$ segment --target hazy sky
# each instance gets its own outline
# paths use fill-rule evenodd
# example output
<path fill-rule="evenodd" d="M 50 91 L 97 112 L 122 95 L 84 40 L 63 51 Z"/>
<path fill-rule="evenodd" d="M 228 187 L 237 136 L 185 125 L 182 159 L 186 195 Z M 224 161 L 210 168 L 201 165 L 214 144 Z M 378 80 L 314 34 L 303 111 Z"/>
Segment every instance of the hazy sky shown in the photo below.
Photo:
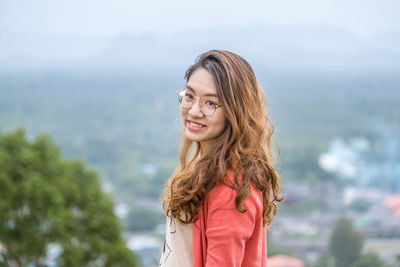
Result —
<path fill-rule="evenodd" d="M 50 67 L 68 65 L 72 67 L 81 66 L 80 62 L 89 62 L 87 68 L 100 65 L 109 66 L 120 66 L 125 69 L 132 65 L 162 66 L 161 62 L 175 62 L 182 65 L 192 59 L 202 51 L 213 48 L 221 48 L 235 51 L 261 63 L 280 64 L 281 68 L 310 66 L 314 68 L 342 68 L 358 69 L 368 66 L 375 69 L 394 69 L 398 67 L 400 55 L 400 0 L 282 0 L 276 1 L 264 0 L 205 0 L 199 1 L 167 0 L 152 0 L 146 1 L 124 0 L 0 0 L 0 69 Z"/>
<path fill-rule="evenodd" d="M 400 31 L 399 15 L 400 7 L 400 1 L 396 0 L 291 0 L 270 1 L 206 0 L 201 1 L 163 0 L 138 1 L 132 0 L 38 0 L 0 0 L 0 34 L 29 33 L 33 34 L 40 33 L 113 35 L 123 32 L 142 32 L 151 31 L 174 32 L 182 29 L 189 30 L 216 26 L 231 29 L 257 24 L 277 26 L 318 25 L 342 28 L 361 36 L 391 31 Z"/>

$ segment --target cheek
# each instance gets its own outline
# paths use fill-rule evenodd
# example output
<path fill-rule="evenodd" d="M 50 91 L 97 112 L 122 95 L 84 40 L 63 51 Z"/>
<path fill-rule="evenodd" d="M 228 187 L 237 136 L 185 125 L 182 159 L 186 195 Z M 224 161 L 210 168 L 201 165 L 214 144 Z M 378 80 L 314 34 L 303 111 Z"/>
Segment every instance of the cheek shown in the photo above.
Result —
<path fill-rule="evenodd" d="M 219 114 L 218 119 L 216 121 L 216 125 L 218 129 L 218 133 L 219 131 L 220 133 L 224 131 L 228 124 L 228 120 L 226 118 L 224 114 Z"/>
<path fill-rule="evenodd" d="M 180 106 L 180 111 L 182 118 L 182 119 L 186 119 L 188 113 L 188 109 L 181 107 Z"/>

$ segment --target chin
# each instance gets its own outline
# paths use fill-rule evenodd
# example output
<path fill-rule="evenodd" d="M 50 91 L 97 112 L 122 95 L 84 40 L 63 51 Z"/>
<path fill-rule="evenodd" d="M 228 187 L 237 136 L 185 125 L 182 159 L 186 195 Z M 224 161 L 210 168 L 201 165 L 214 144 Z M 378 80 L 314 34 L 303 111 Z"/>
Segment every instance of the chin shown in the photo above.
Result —
<path fill-rule="evenodd" d="M 192 136 L 191 134 L 185 134 L 185 137 L 190 140 L 194 142 L 200 142 L 205 140 L 200 139 L 202 138 Z"/>
<path fill-rule="evenodd" d="M 187 130 L 185 132 L 185 137 L 190 140 L 194 142 L 201 142 L 206 141 L 206 137 L 205 139 L 204 136 L 197 134 L 195 134 Z"/>

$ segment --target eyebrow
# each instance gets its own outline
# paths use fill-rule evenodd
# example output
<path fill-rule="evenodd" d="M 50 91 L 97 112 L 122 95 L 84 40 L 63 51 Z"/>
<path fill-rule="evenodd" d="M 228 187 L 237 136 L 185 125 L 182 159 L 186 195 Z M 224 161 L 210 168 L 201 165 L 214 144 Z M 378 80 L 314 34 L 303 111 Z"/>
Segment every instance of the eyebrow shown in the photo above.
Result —
<path fill-rule="evenodd" d="M 186 88 L 194 92 L 195 94 L 196 92 L 193 88 L 188 85 L 186 85 Z M 204 96 L 218 97 L 218 95 L 216 94 L 205 94 Z"/>

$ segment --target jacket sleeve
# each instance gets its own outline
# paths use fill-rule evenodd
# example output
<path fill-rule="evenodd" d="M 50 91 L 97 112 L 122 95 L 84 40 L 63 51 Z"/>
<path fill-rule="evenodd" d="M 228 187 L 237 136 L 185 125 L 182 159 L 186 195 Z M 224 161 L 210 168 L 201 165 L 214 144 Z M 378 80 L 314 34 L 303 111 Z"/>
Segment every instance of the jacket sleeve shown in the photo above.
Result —
<path fill-rule="evenodd" d="M 257 219 L 261 216 L 262 208 L 262 203 L 256 194 L 252 193 L 244 200 L 243 207 L 248 211 L 241 213 L 235 206 L 235 198 L 237 194 L 235 190 L 225 185 L 219 185 L 211 192 L 207 200 L 208 204 L 208 208 L 206 224 L 206 234 L 207 244 L 206 267 L 240 267 L 242 263 L 246 247 L 246 242 L 252 235 Z"/>

